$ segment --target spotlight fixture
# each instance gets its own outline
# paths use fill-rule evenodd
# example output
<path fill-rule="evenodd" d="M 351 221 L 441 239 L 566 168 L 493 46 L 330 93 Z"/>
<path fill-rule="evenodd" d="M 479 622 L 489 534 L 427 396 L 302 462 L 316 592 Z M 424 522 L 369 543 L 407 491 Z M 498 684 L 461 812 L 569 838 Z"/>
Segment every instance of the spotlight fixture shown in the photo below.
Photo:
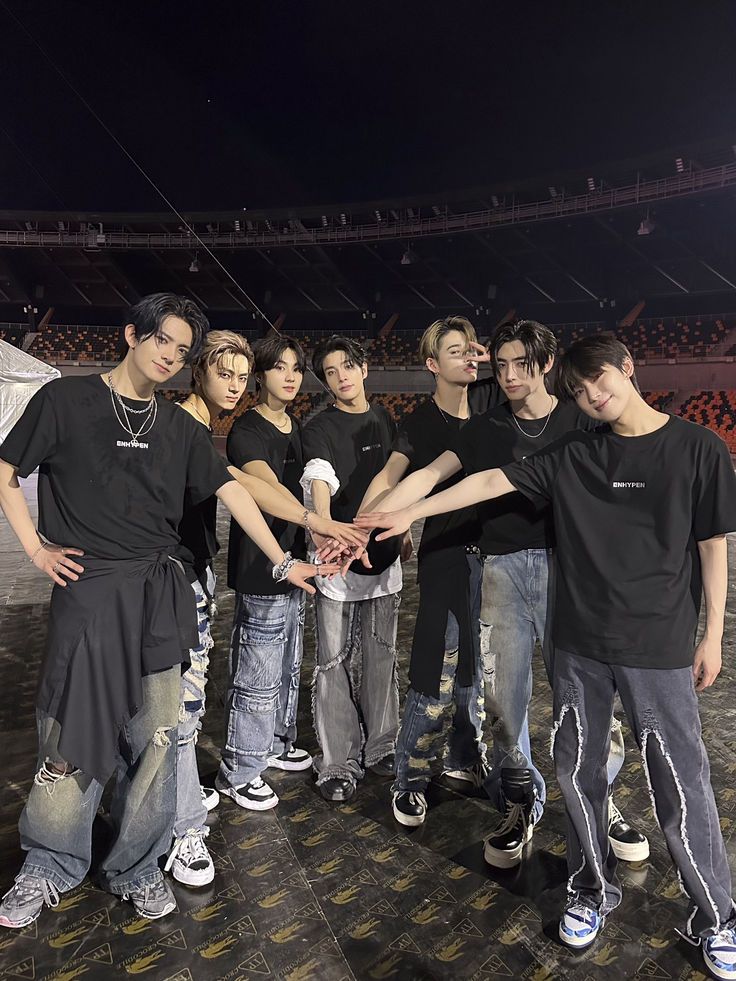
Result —
<path fill-rule="evenodd" d="M 195 255 L 190 264 L 189 269 L 189 273 L 197 273 L 200 271 L 200 267 L 197 255 Z"/>
<path fill-rule="evenodd" d="M 347 224 L 347 217 L 345 213 L 341 213 L 339 217 L 340 218 L 340 222 L 342 226 L 346 226 Z"/>
<path fill-rule="evenodd" d="M 676 171 L 679 175 L 685 171 L 685 167 L 684 163 L 683 158 L 679 157 L 675 160 Z"/>
<path fill-rule="evenodd" d="M 326 215 L 322 215 L 321 217 L 321 221 L 322 225 L 324 228 L 328 227 L 328 220 Z"/>
<path fill-rule="evenodd" d="M 418 257 L 416 253 L 409 247 L 407 247 L 402 256 L 400 262 L 401 265 L 408 265 L 416 263 L 418 261 Z"/>
<path fill-rule="evenodd" d="M 239 219 L 235 219 L 234 222 L 234 229 L 236 233 L 240 233 L 241 229 L 241 223 Z"/>
<path fill-rule="evenodd" d="M 374 213 L 376 220 L 377 223 L 380 223 L 382 220 L 382 216 L 380 211 L 375 209 Z"/>
<path fill-rule="evenodd" d="M 587 179 L 587 185 L 588 191 L 592 193 L 596 191 L 596 185 L 594 177 L 590 176 Z"/>
<path fill-rule="evenodd" d="M 637 230 L 637 236 L 645 236 L 650 234 L 656 227 L 655 223 L 650 218 L 648 214 L 641 222 Z"/>
<path fill-rule="evenodd" d="M 495 195 L 491 195 L 491 202 L 493 207 L 495 208 L 499 207 L 499 200 L 497 196 Z"/>
<path fill-rule="evenodd" d="M 551 198 L 554 199 L 558 196 L 558 192 L 555 186 L 549 186 L 548 189 Z"/>

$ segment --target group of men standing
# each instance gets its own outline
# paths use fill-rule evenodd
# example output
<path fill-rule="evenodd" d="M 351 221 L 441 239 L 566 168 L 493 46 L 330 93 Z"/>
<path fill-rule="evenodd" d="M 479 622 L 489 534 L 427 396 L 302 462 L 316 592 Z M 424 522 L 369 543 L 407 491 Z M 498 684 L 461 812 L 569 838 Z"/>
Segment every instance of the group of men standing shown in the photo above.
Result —
<path fill-rule="evenodd" d="M 551 684 L 562 661 L 575 678 L 557 704 L 556 736 L 563 753 L 576 750 L 564 715 L 574 715 L 582 738 L 573 648 L 551 643 L 552 610 L 569 598 L 570 581 L 558 582 L 553 494 L 522 472 L 527 458 L 552 456 L 546 475 L 560 467 L 555 448 L 601 427 L 575 390 L 559 402 L 548 383 L 558 352 L 553 332 L 533 320 L 501 326 L 485 351 L 468 320 L 457 316 L 434 322 L 421 338 L 420 359 L 435 378 L 435 392 L 397 427 L 387 411 L 366 397 L 367 356 L 357 340 L 335 335 L 317 344 L 311 368 L 335 400 L 304 427 L 287 411 L 300 389 L 308 363 L 298 341 L 273 333 L 251 347 L 236 333 L 211 330 L 194 303 L 158 293 L 130 310 L 125 329 L 129 353 L 111 373 L 53 381 L 36 395 L 0 450 L 0 504 L 31 561 L 55 581 L 39 700 L 39 763 L 19 829 L 27 861 L 0 905 L 0 926 L 25 927 L 89 872 L 92 823 L 106 782 L 114 776 L 112 845 L 97 872 L 105 889 L 131 899 L 139 915 L 156 919 L 175 910 L 175 898 L 157 862 L 187 886 L 205 886 L 215 874 L 205 842 L 207 810 L 224 794 L 245 809 L 264 810 L 279 804 L 265 770 L 314 770 L 318 790 L 327 801 L 349 801 L 367 769 L 393 778 L 391 804 L 396 821 L 411 828 L 424 822 L 434 759 L 457 786 L 484 788 L 502 816 L 483 845 L 487 863 L 502 870 L 517 866 L 545 807 L 545 784 L 531 754 L 528 717 L 535 643 L 540 643 Z M 604 728 L 595 760 L 586 758 L 582 743 L 563 792 L 598 795 L 583 807 L 586 836 L 575 813 L 569 817 L 570 900 L 560 924 L 560 940 L 577 948 L 588 946 L 619 899 L 614 857 L 635 861 L 648 857 L 649 843 L 617 810 L 609 789 L 624 759 L 620 727 L 601 695 Z M 215 587 L 217 498 L 232 512 L 227 585 L 236 592 L 225 737 L 214 790 L 200 787 L 194 748 L 204 709 Z M 426 517 L 418 554 L 419 601 L 403 715 L 400 719 L 395 640 L 404 561 L 412 552 L 409 524 L 416 515 Z M 688 882 L 701 883 L 716 916 L 701 912 L 692 934 L 730 973 L 724 930 L 732 925 L 727 864 L 708 877 L 693 860 Z M 296 716 L 303 642 L 305 593 L 315 577 L 316 657 L 311 706 L 319 750 L 314 757 L 296 744 Z M 721 452 L 710 447 L 704 465 L 720 480 L 719 492 L 701 504 L 694 543 L 731 530 Z M 240 400 L 252 372 L 259 402 L 236 420 L 227 439 L 227 466 L 213 449 L 210 423 Z M 177 406 L 155 395 L 155 387 L 186 363 L 193 367 L 193 393 Z M 34 528 L 17 479 L 39 467 L 39 531 Z M 602 349 L 601 364 L 629 378 L 627 357 L 614 347 Z M 507 484 L 480 488 L 480 477 L 509 468 Z M 567 374 L 587 393 L 590 365 Z M 493 746 L 488 761 L 482 728 L 488 713 Z M 491 361 L 492 376 L 478 382 L 478 362 Z M 688 856 L 699 852 L 691 834 L 682 834 Z M 668 761 L 659 723 L 650 725 Z M 588 767 L 590 789 L 578 783 Z M 706 798 L 704 820 L 716 812 Z"/>

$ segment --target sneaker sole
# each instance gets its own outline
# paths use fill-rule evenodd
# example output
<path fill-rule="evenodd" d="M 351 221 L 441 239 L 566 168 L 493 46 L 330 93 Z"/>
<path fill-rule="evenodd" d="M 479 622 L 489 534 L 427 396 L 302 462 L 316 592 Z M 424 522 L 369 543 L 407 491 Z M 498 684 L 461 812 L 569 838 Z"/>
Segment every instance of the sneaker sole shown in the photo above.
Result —
<path fill-rule="evenodd" d="M 502 869 L 511 869 L 521 864 L 523 849 L 523 845 L 513 851 L 505 850 L 498 850 L 486 843 L 485 842 L 483 854 L 485 862 L 492 867 Z"/>
<path fill-rule="evenodd" d="M 591 939 L 586 938 L 581 940 L 569 937 L 560 926 L 558 930 L 559 938 L 562 944 L 571 949 L 578 951 L 584 950 L 592 945 L 597 938 L 600 932 L 600 926 Z"/>
<path fill-rule="evenodd" d="M 215 874 L 214 868 L 209 868 L 203 871 L 194 871 L 183 869 L 180 873 L 175 866 L 172 870 L 172 876 L 178 882 L 186 886 L 193 887 L 199 887 L 210 884 L 214 880 Z"/>
<path fill-rule="evenodd" d="M 228 797 L 233 800 L 235 804 L 244 809 L 259 811 L 264 811 L 274 808 L 279 803 L 279 799 L 276 794 L 263 801 L 256 801 L 246 800 L 238 795 L 236 791 L 232 788 L 219 788 L 220 794 Z"/>
<path fill-rule="evenodd" d="M 715 965 L 712 962 L 708 957 L 704 949 L 702 952 L 704 962 L 709 972 L 715 977 L 727 981 L 736 977 L 736 972 L 732 971 L 725 971 L 719 968 Z"/>
<path fill-rule="evenodd" d="M 140 909 L 133 904 L 135 910 L 139 917 L 153 920 L 161 918 L 168 915 L 177 909 L 176 902 L 174 901 L 165 907 L 161 912 L 155 913 L 146 912 Z"/>
<path fill-rule="evenodd" d="M 408 827 L 414 827 L 421 826 L 424 822 L 427 814 L 417 815 L 407 815 L 399 811 L 395 808 L 392 808 L 393 814 L 396 821 L 402 825 Z"/>
<path fill-rule="evenodd" d="M 641 843 L 623 843 L 613 838 L 609 838 L 610 846 L 617 858 L 622 861 L 629 862 L 640 862 L 646 860 L 650 854 L 650 849 L 648 841 Z M 731 975 L 736 978 L 736 974 Z"/>
<path fill-rule="evenodd" d="M 280 760 L 275 758 L 267 760 L 267 767 L 292 772 L 301 771 L 309 769 L 312 765 L 313 760 L 312 760 L 311 756 L 305 761 L 297 762 Z"/>
<path fill-rule="evenodd" d="M 40 916 L 41 910 L 40 908 L 38 912 L 25 918 L 21 921 L 11 921 L 8 917 L 0 915 L 0 926 L 12 929 L 22 929 L 34 922 Z"/>

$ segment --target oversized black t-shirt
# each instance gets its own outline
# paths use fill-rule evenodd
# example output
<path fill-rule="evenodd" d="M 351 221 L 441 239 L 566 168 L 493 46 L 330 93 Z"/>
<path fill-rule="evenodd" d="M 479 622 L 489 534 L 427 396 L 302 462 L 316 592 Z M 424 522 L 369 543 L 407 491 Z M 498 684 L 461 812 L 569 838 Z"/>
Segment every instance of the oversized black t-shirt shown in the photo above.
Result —
<path fill-rule="evenodd" d="M 596 427 L 596 422 L 583 414 L 574 403 L 558 403 L 549 416 L 534 420 L 516 418 L 507 402 L 471 419 L 460 437 L 457 452 L 466 473 L 471 474 L 504 466 L 540 451 L 572 430 L 590 430 Z M 519 492 L 492 501 L 482 502 L 477 511 L 480 524 L 479 547 L 484 554 L 500 555 L 528 549 L 553 547 L 555 541 L 552 508 L 530 500 Z"/>
<path fill-rule="evenodd" d="M 180 544 L 176 551 L 176 556 L 182 562 L 189 581 L 193 583 L 198 580 L 203 587 L 207 587 L 207 569 L 219 550 L 219 543 L 217 537 L 217 497 L 213 495 L 197 503 L 193 502 L 191 493 L 188 489 L 185 494 L 184 513 L 178 529 Z M 209 439 L 212 440 L 211 430 L 206 428 Z"/>
<path fill-rule="evenodd" d="M 646 668 L 678 668 L 692 664 L 702 587 L 697 542 L 736 530 L 736 479 L 726 446 L 713 431 L 670 415 L 665 426 L 652 433 L 631 438 L 603 431 L 572 433 L 544 451 L 502 469 L 512 484 L 535 503 L 552 503 L 557 539 L 557 584 L 552 636 L 556 648 L 608 663 Z"/>
<path fill-rule="evenodd" d="M 376 474 L 382 470 L 390 454 L 396 432 L 396 426 L 389 412 L 376 402 L 365 413 L 349 413 L 331 406 L 319 413 L 304 429 L 304 448 L 305 462 L 315 459 L 322 459 L 330 463 L 341 486 L 331 501 L 331 517 L 336 520 L 351 522 L 356 515 L 366 490 Z M 400 539 L 394 538 L 378 543 L 372 536 L 368 551 L 372 569 L 367 569 L 359 562 L 352 563 L 349 571 L 367 575 L 378 575 L 390 566 L 399 555 Z"/>
<path fill-rule="evenodd" d="M 111 392 L 99 374 L 56 379 L 42 387 L 34 396 L 0 448 L 0 458 L 17 468 L 23 478 L 38 468 L 39 531 L 51 541 L 64 546 L 81 548 L 88 555 L 108 559 L 134 558 L 166 550 L 174 555 L 179 541 L 178 529 L 184 506 L 185 490 L 195 504 L 209 497 L 232 478 L 214 448 L 206 430 L 186 412 L 157 394 L 157 418 L 150 432 L 141 436 L 137 448 L 116 417 L 111 400 Z M 125 399 L 131 409 L 141 409 L 147 403 Z"/>
<path fill-rule="evenodd" d="M 470 422 L 442 411 L 433 399 L 429 398 L 404 419 L 393 445 L 393 451 L 405 455 L 409 460 L 408 473 L 424 468 L 447 450 L 457 454 L 462 431 Z M 479 531 L 475 507 L 426 518 L 418 553 L 420 563 L 429 555 L 448 548 L 477 544 Z M 461 481 L 466 474 L 459 472 L 438 485 L 432 493 L 438 493 Z"/>
<path fill-rule="evenodd" d="M 293 419 L 291 433 L 283 433 L 253 408 L 234 423 L 227 440 L 227 455 L 231 464 L 239 469 L 252 462 L 262 461 L 268 465 L 282 485 L 287 489 L 300 501 L 302 493 L 299 481 L 303 472 L 304 462 L 301 427 L 297 420 Z M 228 586 L 241 593 L 260 595 L 282 594 L 294 588 L 289 582 L 274 582 L 272 574 L 272 564 L 235 521 L 231 521 L 228 556 Z M 295 556 L 303 557 L 305 553 L 304 531 L 300 526 L 264 514 L 265 519 L 275 537 L 284 551 L 291 551 Z"/>
<path fill-rule="evenodd" d="M 480 414 L 506 402 L 506 397 L 492 373 L 473 382 L 468 387 L 468 399 L 471 415 Z"/>

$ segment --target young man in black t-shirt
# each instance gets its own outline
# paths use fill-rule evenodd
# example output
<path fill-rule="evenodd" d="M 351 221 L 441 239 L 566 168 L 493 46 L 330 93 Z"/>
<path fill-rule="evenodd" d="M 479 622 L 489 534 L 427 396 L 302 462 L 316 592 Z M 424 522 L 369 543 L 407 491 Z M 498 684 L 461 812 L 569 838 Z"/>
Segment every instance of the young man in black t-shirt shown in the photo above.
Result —
<path fill-rule="evenodd" d="M 17 929 L 34 921 L 45 904 L 56 905 L 59 894 L 81 883 L 90 866 L 92 825 L 107 779 L 116 773 L 111 813 L 116 836 L 98 871 L 105 889 L 131 899 L 139 915 L 154 919 L 170 913 L 177 904 L 156 863 L 170 845 L 174 810 L 176 746 L 170 735 L 177 725 L 182 660 L 197 641 L 196 618 L 190 589 L 178 560 L 169 557 L 175 552 L 186 490 L 195 504 L 215 493 L 276 564 L 275 574 L 302 584 L 317 569 L 296 563 L 277 545 L 250 495 L 231 478 L 204 431 L 185 411 L 155 395 L 155 387 L 197 356 L 208 322 L 194 302 L 169 294 L 153 294 L 131 308 L 124 331 L 129 353 L 110 373 L 56 379 L 37 392 L 0 449 L 0 506 L 32 562 L 56 583 L 51 600 L 48 643 L 38 696 L 40 764 L 20 821 L 21 845 L 28 853 L 23 869 L 0 905 L 0 925 Z M 35 530 L 17 477 L 30 475 L 39 466 L 39 532 Z"/>
<path fill-rule="evenodd" d="M 393 752 L 398 724 L 398 689 L 396 673 L 396 627 L 402 577 L 398 543 L 370 544 L 365 561 L 354 561 L 343 577 L 320 580 L 316 601 L 317 653 L 313 697 L 313 719 L 321 751 L 313 761 L 321 796 L 330 801 L 344 801 L 352 797 L 366 767 L 387 775 L 393 773 Z M 306 500 L 319 515 L 351 521 L 357 513 L 369 484 L 388 459 L 397 427 L 384 406 L 370 404 L 364 391 L 368 367 L 364 349 L 351 338 L 334 336 L 319 344 L 312 357 L 315 375 L 329 386 L 336 403 L 318 414 L 304 429 L 305 471 L 301 481 Z"/>
<path fill-rule="evenodd" d="M 407 692 L 397 743 L 395 781 L 391 791 L 394 817 L 404 826 L 422 825 L 426 815 L 426 791 L 431 775 L 431 762 L 442 753 L 448 714 L 453 714 L 443 765 L 445 776 L 481 787 L 486 776 L 485 749 L 481 738 L 484 713 L 483 677 L 478 646 L 478 620 L 482 564 L 477 545 L 479 531 L 474 508 L 426 521 L 418 553 L 418 582 L 420 593 L 409 671 L 410 686 Z M 436 393 L 403 420 L 387 463 L 368 488 L 361 510 L 375 510 L 405 475 L 424 467 L 445 451 L 456 452 L 464 428 L 477 404 L 495 404 L 499 390 L 492 378 L 477 383 L 477 366 L 466 358 L 471 344 L 478 341 L 472 324 L 465 317 L 450 317 L 431 324 L 420 340 L 419 357 L 436 379 Z M 438 487 L 439 491 L 463 478 L 460 472 Z"/>
<path fill-rule="evenodd" d="M 560 941 L 578 951 L 590 945 L 621 898 L 614 854 L 608 842 L 608 785 L 603 765 L 610 742 L 609 721 L 615 694 L 619 694 L 641 750 L 655 812 L 691 907 L 683 937 L 701 946 L 705 963 L 715 977 L 731 979 L 736 971 L 736 911 L 731 894 L 731 879 L 701 734 L 696 693 L 712 685 L 721 669 L 721 648 L 727 587 L 727 533 L 736 530 L 736 479 L 726 446 L 712 431 L 648 407 L 633 384 L 633 361 L 625 346 L 609 335 L 596 335 L 574 343 L 561 361 L 557 392 L 564 400 L 574 400 L 586 415 L 609 426 L 592 432 L 572 432 L 544 451 L 508 466 L 472 475 L 453 488 L 403 512 L 363 519 L 367 526 L 388 527 L 387 535 L 403 534 L 413 520 L 519 491 L 533 502 L 553 505 L 557 542 L 557 577 L 552 638 L 555 646 L 553 755 L 568 814 L 568 903 L 559 923 Z M 701 594 L 706 598 L 706 630 L 695 647 Z"/>

